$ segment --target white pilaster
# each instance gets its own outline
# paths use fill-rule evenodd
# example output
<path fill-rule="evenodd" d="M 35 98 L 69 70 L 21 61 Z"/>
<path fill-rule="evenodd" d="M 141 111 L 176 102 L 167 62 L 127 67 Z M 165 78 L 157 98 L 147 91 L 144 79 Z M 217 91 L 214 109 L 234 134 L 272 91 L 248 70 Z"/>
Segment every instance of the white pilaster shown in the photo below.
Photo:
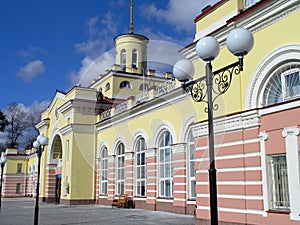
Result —
<path fill-rule="evenodd" d="M 267 212 L 269 209 L 269 202 L 268 187 L 267 180 L 268 182 L 267 172 L 266 157 L 266 153 L 265 142 L 268 138 L 268 134 L 264 132 L 261 132 L 259 136 L 260 140 L 261 161 L 262 175 L 263 201 L 264 206 L 263 215 L 265 217 L 267 217 Z"/>
<path fill-rule="evenodd" d="M 296 127 L 291 127 L 289 128 L 285 128 L 282 133 L 283 137 L 285 137 L 286 149 L 287 167 L 288 175 L 290 203 L 290 209 L 291 211 L 290 216 L 291 220 L 300 220 L 300 203 L 299 205 L 300 199 L 300 194 L 299 165 L 299 150 L 298 143 L 299 129 Z"/>

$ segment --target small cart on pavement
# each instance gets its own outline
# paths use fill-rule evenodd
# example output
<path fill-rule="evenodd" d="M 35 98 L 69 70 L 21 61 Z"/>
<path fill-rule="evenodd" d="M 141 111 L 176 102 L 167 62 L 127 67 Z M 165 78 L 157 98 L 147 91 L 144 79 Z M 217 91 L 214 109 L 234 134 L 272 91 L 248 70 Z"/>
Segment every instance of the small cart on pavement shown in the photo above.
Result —
<path fill-rule="evenodd" d="M 113 206 L 111 207 L 126 208 L 135 208 L 135 204 L 132 198 L 130 196 L 129 198 L 127 194 L 120 194 L 119 196 L 115 196 L 115 197 L 111 205 Z"/>

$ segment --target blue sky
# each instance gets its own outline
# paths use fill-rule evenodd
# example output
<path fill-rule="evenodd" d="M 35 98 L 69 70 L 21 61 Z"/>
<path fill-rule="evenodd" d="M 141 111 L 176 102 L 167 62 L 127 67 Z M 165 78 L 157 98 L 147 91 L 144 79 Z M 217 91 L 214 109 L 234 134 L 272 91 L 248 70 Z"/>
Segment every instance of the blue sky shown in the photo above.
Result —
<path fill-rule="evenodd" d="M 79 82 L 86 83 L 111 66 L 114 62 L 113 54 L 114 44 L 113 38 L 120 34 L 129 32 L 129 0 L 25 0 L 1 1 L 0 16 L 1 39 L 0 44 L 0 75 L 1 79 L 0 98 L 0 109 L 5 109 L 9 103 L 14 102 L 23 104 L 25 108 L 36 107 L 49 103 L 54 95 L 56 90 L 67 91 Z M 135 33 L 143 34 L 155 42 L 152 49 L 155 55 L 158 45 L 165 43 L 176 51 L 182 47 L 191 43 L 195 36 L 194 19 L 206 5 L 215 3 L 219 0 L 134 0 L 134 19 Z M 170 59 L 170 52 L 164 50 L 166 59 Z M 174 63 L 175 58 L 167 63 Z M 153 60 L 158 60 L 154 56 Z"/>

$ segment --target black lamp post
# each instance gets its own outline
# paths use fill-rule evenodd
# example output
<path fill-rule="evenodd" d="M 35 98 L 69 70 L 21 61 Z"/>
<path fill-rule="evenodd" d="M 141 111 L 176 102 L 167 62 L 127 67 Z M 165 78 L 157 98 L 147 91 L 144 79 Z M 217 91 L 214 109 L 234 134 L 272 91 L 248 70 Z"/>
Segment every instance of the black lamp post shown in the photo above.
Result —
<path fill-rule="evenodd" d="M 2 200 L 2 189 L 3 179 L 4 167 L 7 161 L 6 157 L 5 156 L 1 156 L 0 160 L 1 168 L 1 175 L 0 190 L 0 210 L 1 212 Z"/>
<path fill-rule="evenodd" d="M 194 73 L 194 68 L 192 63 L 187 60 L 180 60 L 174 65 L 173 72 L 175 76 L 179 81 L 183 82 L 182 86 L 186 92 L 190 92 L 194 101 L 207 103 L 207 107 L 204 108 L 208 116 L 209 153 L 210 166 L 208 171 L 209 173 L 210 197 L 210 205 L 211 225 L 218 225 L 218 214 L 217 191 L 217 184 L 215 162 L 214 141 L 213 110 L 218 110 L 218 104 L 214 103 L 216 99 L 227 91 L 231 84 L 233 74 L 239 75 L 243 68 L 243 57 L 252 49 L 254 42 L 253 34 L 243 28 L 238 28 L 231 31 L 226 40 L 226 44 L 229 51 L 238 57 L 239 61 L 212 73 L 212 66 L 211 61 L 215 59 L 219 53 L 220 49 L 218 42 L 215 38 L 208 36 L 199 40 L 196 45 L 196 52 L 199 57 L 206 62 L 206 77 L 202 77 L 196 80 L 189 81 L 192 77 Z"/>
<path fill-rule="evenodd" d="M 44 149 L 45 146 L 48 145 L 48 138 L 40 134 L 35 142 L 34 140 L 33 147 L 38 150 L 36 151 L 38 159 L 38 171 L 37 178 L 36 195 L 36 199 L 34 215 L 34 225 L 38 225 L 39 209 L 39 195 L 40 177 L 40 164 L 42 153 Z"/>

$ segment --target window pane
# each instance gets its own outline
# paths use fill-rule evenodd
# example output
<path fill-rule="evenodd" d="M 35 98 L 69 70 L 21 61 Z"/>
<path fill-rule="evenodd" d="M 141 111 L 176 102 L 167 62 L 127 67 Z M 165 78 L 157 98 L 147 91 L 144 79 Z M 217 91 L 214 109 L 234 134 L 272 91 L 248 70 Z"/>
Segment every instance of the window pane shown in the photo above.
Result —
<path fill-rule="evenodd" d="M 196 197 L 196 181 L 195 180 L 191 180 L 190 189 L 191 190 L 190 197 Z"/>
<path fill-rule="evenodd" d="M 146 162 L 145 157 L 145 153 L 142 153 L 141 156 L 141 165 L 145 165 L 145 160 Z"/>
<path fill-rule="evenodd" d="M 190 177 L 195 177 L 195 173 L 194 162 L 192 162 L 194 161 L 190 162 Z"/>
<path fill-rule="evenodd" d="M 169 148 L 165 149 L 165 162 L 171 162 L 171 150 L 172 149 Z"/>
<path fill-rule="evenodd" d="M 172 196 L 171 195 L 171 181 L 169 180 L 167 180 L 165 181 L 166 185 L 166 195 L 165 193 L 166 197 Z"/>
<path fill-rule="evenodd" d="M 165 184 L 164 186 L 165 183 L 166 182 L 162 181 L 160 183 L 160 194 L 161 196 L 165 196 L 165 190 L 164 192 Z"/>
<path fill-rule="evenodd" d="M 165 174 L 164 165 L 160 165 L 160 169 L 159 174 L 160 172 L 160 178 L 164 178 L 165 176 Z"/>

